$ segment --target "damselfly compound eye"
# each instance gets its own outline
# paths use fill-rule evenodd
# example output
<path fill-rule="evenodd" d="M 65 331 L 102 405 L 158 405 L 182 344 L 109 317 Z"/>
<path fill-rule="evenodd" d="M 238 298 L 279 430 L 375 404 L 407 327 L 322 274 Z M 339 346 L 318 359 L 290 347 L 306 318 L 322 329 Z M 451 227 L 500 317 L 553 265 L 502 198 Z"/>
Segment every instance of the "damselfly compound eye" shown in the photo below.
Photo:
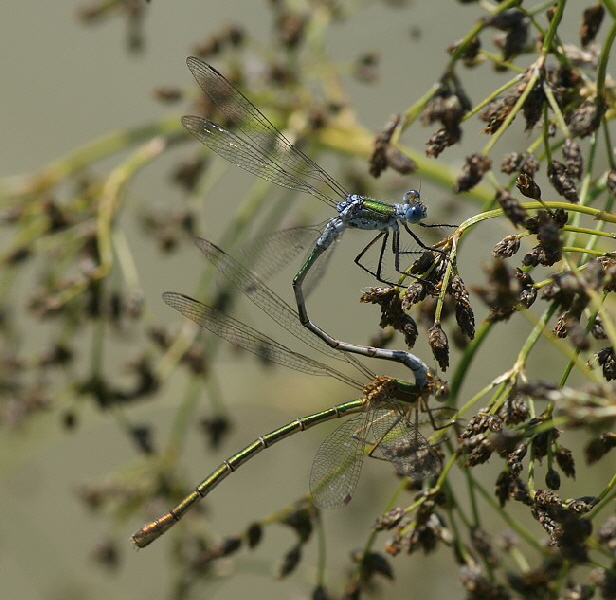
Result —
<path fill-rule="evenodd" d="M 418 190 L 414 189 L 408 189 L 404 194 L 403 199 L 405 203 L 415 203 L 419 201 L 420 199 L 420 193 Z"/>
<path fill-rule="evenodd" d="M 412 223 L 416 223 L 422 219 L 426 217 L 426 212 L 425 207 L 421 204 L 416 204 L 418 205 L 413 205 L 408 208 L 405 213 L 405 218 L 407 222 Z"/>

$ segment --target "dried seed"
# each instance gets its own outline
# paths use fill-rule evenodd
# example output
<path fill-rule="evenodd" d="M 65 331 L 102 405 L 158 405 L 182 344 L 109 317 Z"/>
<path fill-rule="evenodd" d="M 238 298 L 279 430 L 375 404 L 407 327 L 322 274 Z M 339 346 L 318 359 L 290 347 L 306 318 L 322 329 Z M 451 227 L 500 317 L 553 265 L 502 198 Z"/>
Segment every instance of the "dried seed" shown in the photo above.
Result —
<path fill-rule="evenodd" d="M 579 196 L 575 186 L 575 184 L 568 174 L 566 166 L 562 163 L 553 159 L 548 166 L 547 173 L 549 181 L 558 193 L 572 203 L 579 203 Z"/>
<path fill-rule="evenodd" d="M 529 25 L 529 21 L 527 20 L 518 27 L 507 32 L 505 38 L 504 44 L 502 48 L 503 58 L 506 61 L 524 51 L 528 39 Z"/>
<path fill-rule="evenodd" d="M 360 302 L 382 305 L 390 302 L 393 296 L 398 295 L 395 289 L 391 287 L 374 287 L 365 290 L 360 298 Z"/>
<path fill-rule="evenodd" d="M 579 108 L 571 110 L 564 117 L 573 137 L 579 137 L 583 138 L 595 132 L 598 128 L 605 109 L 605 105 L 596 98 L 586 100 Z"/>
<path fill-rule="evenodd" d="M 503 189 L 497 190 L 496 198 L 508 219 L 516 226 L 524 224 L 527 217 L 526 211 L 514 197 L 507 191 Z"/>
<path fill-rule="evenodd" d="M 507 174 L 510 174 L 516 172 L 522 172 L 527 174 L 533 178 L 539 167 L 539 162 L 532 152 L 527 152 L 520 153 L 514 152 L 509 152 L 503 158 L 501 164 L 501 171 Z"/>
<path fill-rule="evenodd" d="M 530 274 L 525 272 L 518 268 L 516 268 L 515 275 L 521 287 L 520 294 L 520 303 L 526 308 L 530 308 L 536 299 L 537 295 L 537 290 L 534 286 L 534 282 Z"/>
<path fill-rule="evenodd" d="M 523 106 L 523 112 L 526 122 L 525 130 L 528 131 L 532 129 L 540 119 L 543 113 L 544 107 L 546 103 L 546 98 L 544 90 L 544 80 L 545 76 L 543 70 L 527 96 Z"/>
<path fill-rule="evenodd" d="M 479 554 L 482 558 L 492 565 L 496 565 L 499 561 L 493 551 L 489 533 L 485 530 L 476 526 L 471 528 L 471 542 L 473 547 Z"/>
<path fill-rule="evenodd" d="M 231 424 L 227 418 L 222 416 L 214 416 L 216 417 L 202 418 L 199 423 L 201 431 L 206 436 L 210 449 L 219 449 L 220 444 L 231 429 Z"/>
<path fill-rule="evenodd" d="M 495 494 L 501 508 L 505 506 L 506 503 L 509 498 L 509 475 L 506 471 L 502 471 L 498 476 L 495 485 Z"/>
<path fill-rule="evenodd" d="M 520 443 L 515 450 L 508 455 L 507 460 L 508 470 L 509 468 L 510 479 L 517 477 L 521 472 L 523 468 L 522 461 L 526 455 L 527 451 L 527 447 L 525 443 Z"/>
<path fill-rule="evenodd" d="M 286 553 L 278 570 L 278 579 L 283 579 L 293 572 L 301 560 L 302 550 L 302 546 L 298 544 L 291 547 L 289 551 Z"/>
<path fill-rule="evenodd" d="M 573 456 L 571 451 L 565 448 L 561 447 L 554 452 L 555 457 L 559 466 L 563 472 L 567 477 L 575 478 L 575 464 Z"/>
<path fill-rule="evenodd" d="M 584 450 L 587 463 L 590 464 L 596 462 L 606 454 L 616 447 L 616 434 L 612 433 L 605 433 L 591 440 L 587 445 Z"/>
<path fill-rule="evenodd" d="M 301 543 L 303 543 L 309 539 L 313 529 L 313 525 L 310 511 L 306 508 L 300 507 L 291 511 L 284 516 L 280 522 L 292 528 L 297 534 Z"/>
<path fill-rule="evenodd" d="M 545 266 L 550 266 L 561 260 L 563 242 L 560 233 L 559 224 L 551 218 L 547 218 L 540 226 L 537 236 L 540 244 L 534 248 L 532 254 L 532 263 L 541 264 Z M 522 263 L 528 264 L 525 257 Z"/>
<path fill-rule="evenodd" d="M 612 196 L 616 197 L 616 168 L 613 168 L 608 172 L 606 180 L 607 189 L 608 189 Z"/>
<path fill-rule="evenodd" d="M 524 422 L 531 416 L 526 397 L 522 394 L 515 392 L 508 399 L 504 407 L 504 415 L 502 415 L 506 424 L 509 425 L 516 425 Z"/>
<path fill-rule="evenodd" d="M 552 469 L 548 469 L 546 473 L 545 479 L 546 487 L 551 490 L 556 490 L 560 489 L 561 482 L 560 475 L 556 470 Z"/>
<path fill-rule="evenodd" d="M 402 306 L 403 310 L 408 310 L 415 304 L 425 299 L 427 295 L 427 290 L 426 285 L 419 281 L 415 281 L 404 291 L 402 298 Z"/>
<path fill-rule="evenodd" d="M 597 360 L 602 369 L 604 378 L 608 381 L 616 380 L 616 356 L 613 347 L 609 346 L 602 349 L 596 354 Z"/>
<path fill-rule="evenodd" d="M 511 235 L 504 238 L 495 246 L 492 252 L 493 257 L 498 258 L 507 258 L 512 256 L 517 253 L 520 247 L 520 240 L 519 236 L 515 235 Z"/>
<path fill-rule="evenodd" d="M 598 3 L 586 8 L 583 12 L 583 19 L 580 31 L 580 43 L 582 48 L 586 48 L 596 37 L 604 17 L 605 11 L 604 6 Z"/>
<path fill-rule="evenodd" d="M 424 125 L 430 125 L 438 120 L 447 131 L 455 131 L 458 127 L 468 106 L 465 107 L 467 100 L 447 86 L 440 89 L 433 97 L 422 113 L 421 120 Z"/>
<path fill-rule="evenodd" d="M 242 545 L 242 541 L 240 537 L 236 536 L 229 536 L 218 543 L 208 547 L 200 553 L 197 563 L 199 566 L 203 566 L 217 559 L 234 554 Z"/>
<path fill-rule="evenodd" d="M 249 547 L 252 548 L 256 547 L 261 541 L 263 534 L 263 526 L 259 523 L 254 523 L 250 525 L 246 531 L 246 535 Z"/>
<path fill-rule="evenodd" d="M 297 13 L 289 11 L 280 11 L 277 16 L 275 30 L 279 40 L 282 45 L 288 48 L 295 48 L 299 46 L 303 39 L 308 21 L 305 16 L 301 16 Z"/>
<path fill-rule="evenodd" d="M 440 324 L 435 324 L 428 330 L 429 343 L 435 358 L 442 370 L 445 371 L 449 365 L 449 346 L 446 334 L 441 328 Z"/>
<path fill-rule="evenodd" d="M 479 118 L 487 122 L 486 126 L 482 131 L 483 133 L 492 134 L 498 130 L 505 120 L 524 89 L 523 85 L 512 88 L 503 98 L 499 98 L 493 101 L 484 109 L 479 114 Z"/>
<path fill-rule="evenodd" d="M 567 173 L 571 178 L 579 180 L 582 174 L 584 165 L 580 147 L 579 144 L 567 137 L 562 147 L 562 153 L 565 160 Z"/>
<path fill-rule="evenodd" d="M 449 291 L 455 300 L 455 313 L 457 323 L 463 333 L 470 339 L 474 339 L 475 329 L 475 323 L 473 311 L 470 302 L 469 294 L 461 277 L 457 274 L 451 279 Z"/>
<path fill-rule="evenodd" d="M 491 167 L 491 161 L 489 157 L 476 153 L 474 153 L 466 158 L 465 164 L 455 182 L 453 188 L 454 193 L 458 193 L 470 190 L 473 187 L 482 179 L 485 174 Z"/>
<path fill-rule="evenodd" d="M 110 570 L 115 570 L 120 566 L 121 554 L 119 549 L 116 543 L 109 540 L 97 545 L 92 552 L 92 559 Z"/>
<path fill-rule="evenodd" d="M 464 61 L 465 66 L 470 67 L 474 66 L 477 57 L 481 48 L 481 39 L 477 36 L 473 36 L 467 43 L 460 57 Z M 447 52 L 450 54 L 454 53 L 460 45 L 460 42 L 456 42 L 447 48 Z"/>
<path fill-rule="evenodd" d="M 404 509 L 398 507 L 393 509 L 382 515 L 378 518 L 375 524 L 375 529 L 378 530 L 391 529 L 397 526 L 405 515 L 406 513 Z"/>
<path fill-rule="evenodd" d="M 521 154 L 516 152 L 512 152 L 505 154 L 501 162 L 501 172 L 508 174 L 518 171 L 519 164 L 521 163 Z"/>
<path fill-rule="evenodd" d="M 373 151 L 369 161 L 370 166 L 369 171 L 372 176 L 378 178 L 388 165 L 387 156 L 387 150 L 389 147 L 391 139 L 396 129 L 400 125 L 400 114 L 394 114 L 377 134 L 375 138 Z"/>
<path fill-rule="evenodd" d="M 362 578 L 369 581 L 375 574 L 379 574 L 389 580 L 394 580 L 394 576 L 393 571 L 389 562 L 384 556 L 376 552 L 367 552 L 362 557 L 361 563 L 362 567 Z"/>
<path fill-rule="evenodd" d="M 525 196 L 529 198 L 538 200 L 541 199 L 541 190 L 538 184 L 534 180 L 531 176 L 526 173 L 520 173 L 516 179 L 516 186 L 521 193 Z"/>
<path fill-rule="evenodd" d="M 568 218 L 568 213 L 559 209 L 550 213 L 543 210 L 538 211 L 536 215 L 527 219 L 525 225 L 528 232 L 534 234 L 538 234 L 542 226 L 551 220 L 557 224 L 560 229 L 566 223 Z"/>
<path fill-rule="evenodd" d="M 604 328 L 600 317 L 597 317 L 590 330 L 590 332 L 594 339 L 601 340 L 607 339 L 607 335 Z"/>
<path fill-rule="evenodd" d="M 502 31 L 506 32 L 505 40 L 501 47 L 503 52 L 503 56 L 504 60 L 508 60 L 509 58 L 522 52 L 526 43 L 528 36 L 528 30 L 530 21 L 524 12 L 517 8 L 513 8 L 501 11 L 483 20 L 486 25 L 494 27 Z"/>
<path fill-rule="evenodd" d="M 426 155 L 435 158 L 439 156 L 444 149 L 459 142 L 462 137 L 462 129 L 459 127 L 448 129 L 443 127 L 435 132 L 431 137 L 426 144 Z"/>
<path fill-rule="evenodd" d="M 489 414 L 481 411 L 469 419 L 469 421 L 465 428 L 459 436 L 459 439 L 467 439 L 487 431 Z"/>
<path fill-rule="evenodd" d="M 535 496 L 534 501 L 537 506 L 545 507 L 558 508 L 562 507 L 562 501 L 557 494 L 549 490 L 537 490 Z"/>
<path fill-rule="evenodd" d="M 155 453 L 152 432 L 151 428 L 147 426 L 140 426 L 136 425 L 129 428 L 129 431 L 131 436 L 135 442 L 136 446 L 146 455 L 151 455 Z"/>
<path fill-rule="evenodd" d="M 597 532 L 597 540 L 599 544 L 606 546 L 608 550 L 613 554 L 616 549 L 616 515 L 611 515 L 602 523 Z"/>

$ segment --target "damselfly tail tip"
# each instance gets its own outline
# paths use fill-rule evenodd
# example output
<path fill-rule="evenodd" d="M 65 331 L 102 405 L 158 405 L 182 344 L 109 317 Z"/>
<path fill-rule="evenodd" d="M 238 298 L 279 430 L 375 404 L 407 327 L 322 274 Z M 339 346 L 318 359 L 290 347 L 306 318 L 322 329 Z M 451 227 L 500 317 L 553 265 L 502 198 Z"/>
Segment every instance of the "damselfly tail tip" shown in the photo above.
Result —
<path fill-rule="evenodd" d="M 168 513 L 156 521 L 153 521 L 145 525 L 135 532 L 131 537 L 131 541 L 137 548 L 144 548 L 156 540 L 179 520 L 175 518 L 172 513 Z"/>
<path fill-rule="evenodd" d="M 154 541 L 155 538 L 151 539 L 147 531 L 148 524 L 138 530 L 131 536 L 130 541 L 134 547 L 140 549 L 145 547 Z"/>

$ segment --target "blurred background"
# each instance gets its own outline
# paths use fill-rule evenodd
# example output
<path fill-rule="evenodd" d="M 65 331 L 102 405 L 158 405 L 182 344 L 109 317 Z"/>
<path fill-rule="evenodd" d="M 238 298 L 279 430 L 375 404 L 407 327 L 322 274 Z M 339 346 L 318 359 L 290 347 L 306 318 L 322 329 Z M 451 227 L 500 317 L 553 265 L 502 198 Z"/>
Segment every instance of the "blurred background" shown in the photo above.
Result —
<path fill-rule="evenodd" d="M 465 35 L 484 13 L 477 7 L 451 1 L 334 3 L 334 18 L 326 4 L 296 2 L 296 13 L 323 25 L 308 28 L 315 37 L 294 63 L 286 59 L 274 2 L 125 2 L 96 19 L 93 4 L 63 0 L 44 2 L 6 2 L 1 22 L 3 91 L 0 124 L 5 146 L 0 174 L 4 191 L 30 184 L 45 173 L 59 177 L 75 161 L 85 163 L 79 176 L 58 184 L 48 202 L 62 204 L 82 182 L 84 203 L 100 201 L 111 178 L 121 181 L 113 221 L 120 232 L 112 238 L 115 258 L 106 293 L 117 291 L 127 314 L 117 322 L 83 327 L 83 316 L 60 322 L 46 302 L 45 285 L 51 285 L 50 263 L 65 261 L 52 233 L 21 232 L 38 246 L 26 269 L 5 259 L 3 279 L 5 311 L 3 352 L 6 387 L 0 438 L 0 566 L 3 598 L 68 599 L 205 597 L 310 598 L 318 562 L 316 538 L 307 545 L 297 570 L 283 581 L 275 579 L 282 557 L 296 539 L 288 527 L 269 526 L 262 545 L 216 562 L 198 584 L 183 593 L 173 530 L 148 548 L 136 552 L 128 542 L 132 531 L 170 507 L 161 501 L 145 507 L 125 496 L 131 482 L 147 481 L 147 452 L 139 452 L 139 431 L 158 449 L 179 429 L 184 432 L 176 459 L 186 491 L 251 440 L 292 420 L 355 397 L 345 385 L 264 364 L 223 344 L 207 357 L 207 377 L 196 378 L 154 348 L 151 328 L 164 328 L 166 335 L 194 335 L 192 326 L 162 302 L 161 292 L 172 290 L 215 298 L 215 283 L 185 226 L 189 216 L 196 233 L 216 242 L 233 233 L 238 212 L 259 194 L 273 198 L 263 203 L 259 225 L 282 206 L 278 227 L 321 222 L 333 215 L 325 206 L 308 196 L 285 194 L 217 158 L 207 158 L 208 177 L 187 193 L 174 179 L 180 163 L 204 155 L 199 143 L 183 134 L 179 117 L 195 112 L 196 85 L 185 63 L 186 57 L 233 25 L 245 34 L 246 45 L 235 58 L 252 76 L 247 94 L 265 110 L 275 97 L 262 82 L 269 63 L 294 64 L 316 99 L 323 96 L 319 72 L 326 67 L 336 73 L 340 99 L 351 104 L 353 117 L 371 135 L 383 127 L 392 114 L 405 110 L 436 84 L 448 62 L 447 47 Z M 313 455 L 335 422 L 294 436 L 260 455 L 222 483 L 186 523 L 215 541 L 241 532 L 249 525 L 304 496 Z M 420 188 L 433 222 L 459 224 L 494 194 L 481 185 L 469 196 L 454 196 L 450 186 L 466 155 L 486 143 L 477 126 L 445 155 L 437 171 L 429 171 L 423 149 L 433 130 L 416 123 L 400 139 L 421 161 L 416 173 L 401 175 L 390 170 L 377 181 L 369 177 L 367 152 L 323 152 L 315 158 L 343 182 L 358 181 L 377 197 L 394 203 L 406 188 Z M 309 299 L 313 319 L 338 338 L 364 344 L 378 333 L 378 307 L 358 304 L 359 293 L 375 282 L 351 262 L 368 239 L 352 232 L 346 235 L 322 284 Z M 328 588 L 340 595 L 352 552 L 364 546 L 375 518 L 385 510 L 398 485 L 390 466 L 368 460 L 353 501 L 346 509 L 324 512 Z M 392 559 L 396 580 L 379 582 L 378 598 L 449 597 L 462 594 L 447 551 L 441 545 L 433 556 L 417 553 Z M 531 324 L 487 341 L 482 350 L 490 358 L 470 370 L 465 385 L 476 391 L 510 365 Z M 511 229 L 506 221 L 479 227 L 458 259 L 467 286 L 482 283 L 490 248 Z M 150 370 L 160 376 L 150 392 L 123 406 L 83 392 L 95 383 L 125 390 L 145 385 Z M 240 299 L 234 315 L 290 345 L 287 337 Z M 467 92 L 475 104 L 498 85 L 486 68 L 467 78 Z M 60 339 L 71 347 L 72 364 L 52 371 L 40 367 Z M 199 423 L 216 417 L 231 428 L 214 450 Z M 289 302 L 297 261 L 271 280 L 272 287 Z M 10 383 L 17 369 L 31 403 L 26 407 L 11 399 Z M 562 355 L 546 355 L 528 367 L 532 378 L 563 362 Z M 8 227 L 0 231 L 5 258 L 20 248 Z M 401 366 L 371 362 L 375 372 L 408 378 Z M 525 147 L 528 138 L 520 127 L 506 139 L 511 148 Z M 422 330 L 415 352 L 436 366 Z M 153 91 L 164 86 L 182 97 L 166 103 Z M 224 54 L 205 59 L 224 71 L 231 63 Z M 579 23 L 564 21 L 561 36 L 575 36 Z M 486 465 L 485 480 L 489 490 L 497 470 Z M 123 182 L 131 159 L 143 160 Z M 487 309 L 473 301 L 479 323 Z M 259 228 L 247 228 L 239 237 L 253 237 Z M 83 254 L 73 272 L 88 268 Z M 85 223 L 79 234 L 87 235 L 94 223 Z M 452 473 L 451 484 L 463 483 L 459 473 Z"/>

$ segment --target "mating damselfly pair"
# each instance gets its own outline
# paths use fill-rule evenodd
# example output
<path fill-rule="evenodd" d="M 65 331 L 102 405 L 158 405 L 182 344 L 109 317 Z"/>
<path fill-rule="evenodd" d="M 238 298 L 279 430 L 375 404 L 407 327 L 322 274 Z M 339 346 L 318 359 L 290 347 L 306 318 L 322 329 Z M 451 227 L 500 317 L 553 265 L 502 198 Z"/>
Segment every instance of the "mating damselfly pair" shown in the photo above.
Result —
<path fill-rule="evenodd" d="M 145 546 L 160 536 L 225 477 L 258 452 L 283 438 L 321 422 L 362 411 L 362 415 L 350 419 L 325 440 L 314 461 L 310 487 L 315 505 L 323 507 L 342 506 L 348 502 L 356 485 L 366 444 L 371 438 L 375 441 L 371 454 L 389 460 L 400 473 L 421 479 L 437 471 L 440 463 L 432 448 L 409 419 L 401 403 L 415 402 L 432 389 L 435 380 L 425 364 L 411 353 L 346 343 L 335 339 L 309 320 L 303 290 L 304 282 L 317 263 L 328 260 L 331 249 L 348 227 L 379 232 L 354 259 L 357 264 L 383 282 L 382 261 L 391 234 L 396 271 L 400 273 L 400 225 L 424 248 L 428 249 L 409 227 L 428 216 L 417 190 L 406 191 L 403 204 L 387 204 L 348 192 L 324 170 L 284 137 L 268 119 L 218 71 L 195 57 L 189 57 L 187 64 L 200 85 L 220 111 L 235 126 L 235 133 L 201 117 L 183 117 L 182 124 L 197 138 L 221 156 L 255 175 L 288 188 L 308 193 L 334 207 L 338 214 L 327 221 L 314 239 L 314 228 L 287 230 L 294 235 L 293 246 L 298 251 L 311 245 L 308 257 L 293 280 L 297 314 L 253 272 L 206 240 L 197 237 L 196 244 L 226 278 L 276 321 L 307 343 L 314 345 L 304 333 L 310 331 L 320 342 L 316 346 L 323 351 L 333 349 L 403 363 L 413 371 L 416 382 L 412 384 L 386 378 L 377 378 L 356 361 L 343 356 L 372 378 L 373 383 L 365 388 L 362 398 L 295 421 L 262 437 L 225 461 L 175 508 L 135 533 L 132 538 L 136 545 Z M 183 294 L 168 292 L 163 296 L 166 302 L 194 321 L 233 343 L 299 370 L 333 376 L 357 384 L 342 373 L 293 351 L 235 320 Z M 361 263 L 364 252 L 381 241 L 378 267 L 374 272 Z M 281 258 L 271 251 L 267 256 L 269 273 L 281 266 Z M 313 237 L 307 243 L 296 240 L 307 232 Z"/>
<path fill-rule="evenodd" d="M 425 385 L 412 384 L 386 377 L 378 377 L 349 355 L 342 355 L 364 375 L 371 379 L 365 386 L 344 373 L 295 351 L 222 312 L 181 293 L 167 292 L 162 296 L 165 302 L 198 324 L 233 344 L 263 357 L 267 360 L 313 375 L 330 376 L 363 391 L 362 397 L 296 420 L 259 438 L 242 450 L 228 458 L 175 507 L 159 518 L 138 530 L 131 538 L 139 548 L 150 544 L 176 523 L 227 476 L 264 449 L 289 436 L 330 420 L 354 415 L 327 437 L 314 458 L 310 478 L 310 489 L 313 503 L 320 508 L 334 508 L 343 506 L 349 502 L 359 479 L 366 445 L 373 444 L 369 455 L 389 461 L 399 474 L 420 480 L 436 473 L 440 465 L 440 459 L 409 417 L 409 408 L 426 400 L 429 395 L 435 393 L 441 382 L 428 370 Z M 264 283 L 208 240 L 196 238 L 197 245 L 214 266 L 225 264 L 231 267 L 221 273 L 242 275 L 227 280 L 273 319 L 306 344 L 326 355 L 331 354 L 331 347 L 319 338 L 315 338 L 299 322 L 293 309 Z"/>

